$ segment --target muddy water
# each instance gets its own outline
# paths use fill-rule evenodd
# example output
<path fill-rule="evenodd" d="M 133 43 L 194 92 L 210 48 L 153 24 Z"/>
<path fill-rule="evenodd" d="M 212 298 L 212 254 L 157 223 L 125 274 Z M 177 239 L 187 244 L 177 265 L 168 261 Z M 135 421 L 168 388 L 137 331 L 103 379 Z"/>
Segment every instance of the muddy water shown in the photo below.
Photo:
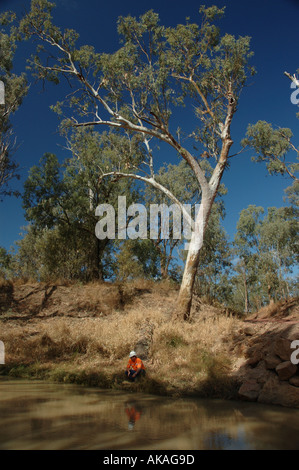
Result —
<path fill-rule="evenodd" d="M 299 410 L 249 403 L 231 402 L 219 400 L 181 399 L 164 398 L 142 394 L 137 394 L 86 388 L 72 385 L 62 385 L 16 380 L 8 380 L 0 378 L 0 450 L 47 450 L 74 449 L 91 450 L 95 449 L 150 450 L 250 449 L 299 449 Z"/>

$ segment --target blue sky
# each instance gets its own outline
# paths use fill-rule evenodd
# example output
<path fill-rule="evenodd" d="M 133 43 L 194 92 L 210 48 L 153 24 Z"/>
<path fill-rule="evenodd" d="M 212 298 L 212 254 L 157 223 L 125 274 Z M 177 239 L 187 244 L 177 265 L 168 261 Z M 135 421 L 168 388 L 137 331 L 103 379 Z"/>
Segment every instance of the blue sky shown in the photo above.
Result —
<path fill-rule="evenodd" d="M 294 134 L 294 143 L 299 146 L 299 121 L 296 117 L 299 108 L 290 102 L 291 93 L 290 82 L 283 74 L 285 70 L 293 74 L 299 67 L 298 38 L 299 8 L 299 0 L 213 0 L 204 0 L 200 2 L 192 0 L 160 0 L 148 1 L 140 0 L 104 2 L 97 0 L 56 0 L 55 22 L 62 27 L 69 27 L 77 30 L 80 35 L 80 43 L 94 45 L 97 51 L 112 52 L 118 47 L 118 37 L 116 29 L 117 16 L 130 14 L 138 16 L 151 8 L 159 13 L 162 25 L 174 26 L 189 17 L 191 21 L 197 22 L 199 18 L 198 12 L 200 4 L 226 6 L 226 14 L 219 24 L 223 34 L 227 32 L 239 36 L 249 35 L 252 39 L 252 50 L 256 53 L 251 63 L 257 68 L 257 74 L 242 94 L 238 111 L 234 118 L 232 129 L 232 137 L 235 143 L 232 149 L 232 153 L 239 151 L 239 142 L 244 136 L 248 124 L 261 120 L 266 120 L 277 126 L 290 127 Z M 43 93 L 40 84 L 32 82 L 29 93 L 22 106 L 13 118 L 13 123 L 19 146 L 15 158 L 20 163 L 21 181 L 13 183 L 20 191 L 31 167 L 37 163 L 45 152 L 52 152 L 61 158 L 67 157 L 58 144 L 63 144 L 57 133 L 58 119 L 48 107 L 61 97 L 61 89 L 50 84 Z M 260 205 L 264 207 L 284 205 L 284 190 L 291 182 L 282 177 L 275 176 L 269 177 L 264 165 L 251 162 L 251 152 L 249 151 L 231 160 L 231 167 L 224 175 L 223 181 L 229 191 L 225 197 L 226 215 L 224 226 L 230 237 L 233 237 L 240 212 L 251 204 Z M 26 225 L 21 199 L 5 198 L 0 205 L 0 245 L 8 249 L 20 238 L 21 227 Z M 0 11 L 11 9 L 20 12 L 31 4 L 29 0 L 0 0 Z M 21 71 L 25 66 L 25 57 L 28 52 L 28 47 L 21 46 L 16 57 L 16 70 Z M 176 162 L 176 155 L 165 155 L 165 160 L 170 161 Z"/>

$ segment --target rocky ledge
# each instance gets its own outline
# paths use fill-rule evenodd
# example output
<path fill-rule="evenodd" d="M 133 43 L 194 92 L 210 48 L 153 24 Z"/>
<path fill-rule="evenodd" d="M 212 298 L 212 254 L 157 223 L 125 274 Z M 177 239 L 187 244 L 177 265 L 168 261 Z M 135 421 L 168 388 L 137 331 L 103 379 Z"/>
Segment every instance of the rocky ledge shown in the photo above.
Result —
<path fill-rule="evenodd" d="M 283 405 L 281 406 L 299 408 L 299 367 L 297 364 L 299 357 L 299 344 L 294 349 L 295 344 L 293 342 L 299 340 L 299 324 L 295 322 L 268 323 L 258 322 L 240 329 L 236 338 L 232 352 L 239 356 L 234 368 L 234 373 L 241 383 L 238 393 L 240 399 L 268 404 Z"/>

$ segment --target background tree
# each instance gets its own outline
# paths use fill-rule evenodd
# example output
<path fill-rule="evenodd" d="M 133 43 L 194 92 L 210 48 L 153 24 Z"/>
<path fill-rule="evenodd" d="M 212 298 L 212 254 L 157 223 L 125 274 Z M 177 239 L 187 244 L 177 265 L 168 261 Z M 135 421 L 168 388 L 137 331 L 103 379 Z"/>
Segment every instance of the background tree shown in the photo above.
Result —
<path fill-rule="evenodd" d="M 7 278 L 11 277 L 11 268 L 13 257 L 11 253 L 8 253 L 6 249 L 2 247 L 0 247 L 0 277 Z"/>
<path fill-rule="evenodd" d="M 123 281 L 124 280 L 130 280 L 138 278 L 149 279 L 156 279 L 159 275 L 159 271 L 158 254 L 151 239 L 141 240 L 134 240 L 128 239 L 121 243 L 119 248 L 115 254 L 116 261 L 115 266 L 115 271 L 116 279 Z"/>
<path fill-rule="evenodd" d="M 290 152 L 294 152 L 298 161 L 299 157 L 299 151 L 292 142 L 293 132 L 287 128 L 280 128 L 274 129 L 271 124 L 264 121 L 258 121 L 256 124 L 248 126 L 246 137 L 242 142 L 243 146 L 248 146 L 254 149 L 256 153 L 256 155 L 252 157 L 255 162 L 265 162 L 267 169 L 270 174 L 279 174 L 286 175 L 298 184 L 299 181 L 295 174 L 299 169 L 299 163 L 290 157 Z M 289 162 L 286 158 L 290 158 Z"/>
<path fill-rule="evenodd" d="M 55 267 L 54 271 L 50 269 L 47 273 L 53 277 L 81 278 L 86 280 L 95 279 L 102 279 L 112 274 L 113 250 L 112 241 L 108 239 L 100 240 L 95 235 L 95 227 L 98 219 L 95 214 L 95 208 L 101 203 L 108 203 L 113 204 L 117 207 L 117 197 L 120 191 L 128 195 L 128 203 L 135 195 L 130 181 L 123 181 L 117 188 L 110 179 L 104 184 L 99 181 L 98 174 L 98 165 L 111 164 L 111 159 L 116 158 L 115 153 L 111 153 L 111 145 L 106 146 L 106 134 L 101 136 L 91 130 L 80 129 L 72 135 L 69 143 L 73 155 L 62 164 L 54 154 L 45 154 L 41 160 L 39 166 L 32 167 L 24 186 L 23 202 L 26 218 L 32 225 L 37 236 L 41 238 L 45 253 L 51 252 L 47 242 L 52 246 L 55 240 L 60 247 L 61 261 L 57 259 L 59 249 L 53 258 L 57 261 L 45 265 Z M 62 253 L 67 244 L 68 260 Z M 61 274 L 56 270 L 61 266 Z M 29 231 L 30 237 L 34 235 Z"/>
<path fill-rule="evenodd" d="M 293 292 L 292 272 L 298 260 L 298 250 L 296 234 L 298 230 L 298 223 L 292 211 L 287 207 L 277 208 L 268 208 L 266 216 L 262 207 L 250 206 L 241 212 L 234 241 L 235 252 L 238 257 L 238 261 L 235 268 L 236 274 L 232 280 L 237 292 L 241 293 L 244 304 L 244 312 L 247 313 L 254 308 L 258 309 L 266 303 L 283 298 L 288 298 Z"/>
<path fill-rule="evenodd" d="M 11 117 L 20 106 L 25 95 L 27 94 L 28 88 L 25 74 L 16 75 L 13 71 L 13 60 L 17 45 L 15 30 L 11 26 L 15 18 L 15 14 L 7 13 L 0 15 L 0 80 L 4 85 L 5 103 L 0 105 L 0 197 L 5 195 L 18 194 L 8 187 L 11 179 L 19 177 L 17 171 L 18 165 L 13 158 L 14 151 L 16 150 L 16 141 L 10 120 Z"/>
<path fill-rule="evenodd" d="M 243 147 L 247 146 L 255 151 L 255 155 L 251 158 L 254 162 L 264 162 L 270 175 L 275 175 L 279 174 L 288 178 L 292 183 L 285 191 L 290 204 L 298 209 L 299 187 L 299 181 L 297 175 L 299 168 L 299 150 L 293 142 L 293 134 L 291 129 L 279 127 L 275 128 L 269 123 L 265 121 L 258 121 L 256 124 L 248 126 L 246 137 L 242 142 Z"/>
<path fill-rule="evenodd" d="M 282 272 L 289 273 L 292 269 L 295 260 L 298 259 L 298 244 L 295 243 L 294 233 L 298 232 L 298 211 L 299 181 L 297 175 L 299 168 L 299 149 L 295 146 L 292 131 L 288 128 L 284 128 L 280 127 L 274 128 L 271 124 L 264 121 L 258 121 L 256 124 L 248 126 L 246 137 L 242 143 L 244 147 L 248 146 L 256 152 L 252 159 L 257 162 L 261 162 L 265 163 L 268 171 L 271 175 L 281 174 L 293 182 L 285 191 L 290 205 L 291 206 L 279 209 L 274 208 L 268 209 L 268 215 L 264 222 L 261 232 L 263 246 L 265 250 L 269 250 L 265 256 L 268 262 L 268 272 L 261 272 L 261 275 L 265 275 L 268 279 L 268 297 L 271 297 L 270 291 L 272 290 L 277 295 L 287 296 L 285 289 L 289 290 L 291 281 L 286 282 L 282 276 Z M 298 86 L 299 84 L 296 76 L 291 77 L 287 72 L 286 75 Z M 263 266 L 266 270 L 267 261 Z"/>
<path fill-rule="evenodd" d="M 298 263 L 298 242 L 297 238 L 298 230 L 298 219 L 294 216 L 294 212 L 285 207 L 280 208 L 270 207 L 268 211 L 267 215 L 263 220 L 259 228 L 261 250 L 263 255 L 260 261 L 260 279 L 265 278 L 264 284 L 268 285 L 268 294 L 269 300 L 276 300 L 280 298 L 288 298 L 290 294 L 289 277 L 292 274 L 294 266 Z"/>
<path fill-rule="evenodd" d="M 249 297 L 253 285 L 256 285 L 257 281 L 257 272 L 256 268 L 260 253 L 258 225 L 264 212 L 264 208 L 251 205 L 248 208 L 241 211 L 234 240 L 235 253 L 239 259 L 237 266 L 237 270 L 240 277 L 241 284 L 243 287 L 244 311 L 246 314 L 249 310 L 250 301 Z"/>

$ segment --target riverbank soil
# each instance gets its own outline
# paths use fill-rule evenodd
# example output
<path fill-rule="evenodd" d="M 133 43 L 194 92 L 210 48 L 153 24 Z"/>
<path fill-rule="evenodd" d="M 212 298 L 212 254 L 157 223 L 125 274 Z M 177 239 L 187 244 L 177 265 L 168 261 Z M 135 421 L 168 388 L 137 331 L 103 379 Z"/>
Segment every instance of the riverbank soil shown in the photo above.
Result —
<path fill-rule="evenodd" d="M 96 283 L 83 284 L 62 282 L 53 284 L 16 281 L 4 281 L 0 282 L 0 338 L 5 348 L 5 364 L 0 365 L 0 374 L 15 377 L 24 377 L 110 388 L 135 390 L 171 396 L 194 396 L 246 400 L 299 408 L 299 368 L 296 363 L 299 358 L 299 301 L 295 299 L 272 304 L 249 316 L 242 317 L 224 308 L 208 305 L 198 298 L 194 297 L 190 322 L 174 322 L 172 316 L 176 303 L 177 287 L 169 282 L 153 282 L 142 280 L 124 284 Z M 144 361 L 147 372 L 146 377 L 135 383 L 128 383 L 123 379 L 129 353 L 133 348 Z"/>

